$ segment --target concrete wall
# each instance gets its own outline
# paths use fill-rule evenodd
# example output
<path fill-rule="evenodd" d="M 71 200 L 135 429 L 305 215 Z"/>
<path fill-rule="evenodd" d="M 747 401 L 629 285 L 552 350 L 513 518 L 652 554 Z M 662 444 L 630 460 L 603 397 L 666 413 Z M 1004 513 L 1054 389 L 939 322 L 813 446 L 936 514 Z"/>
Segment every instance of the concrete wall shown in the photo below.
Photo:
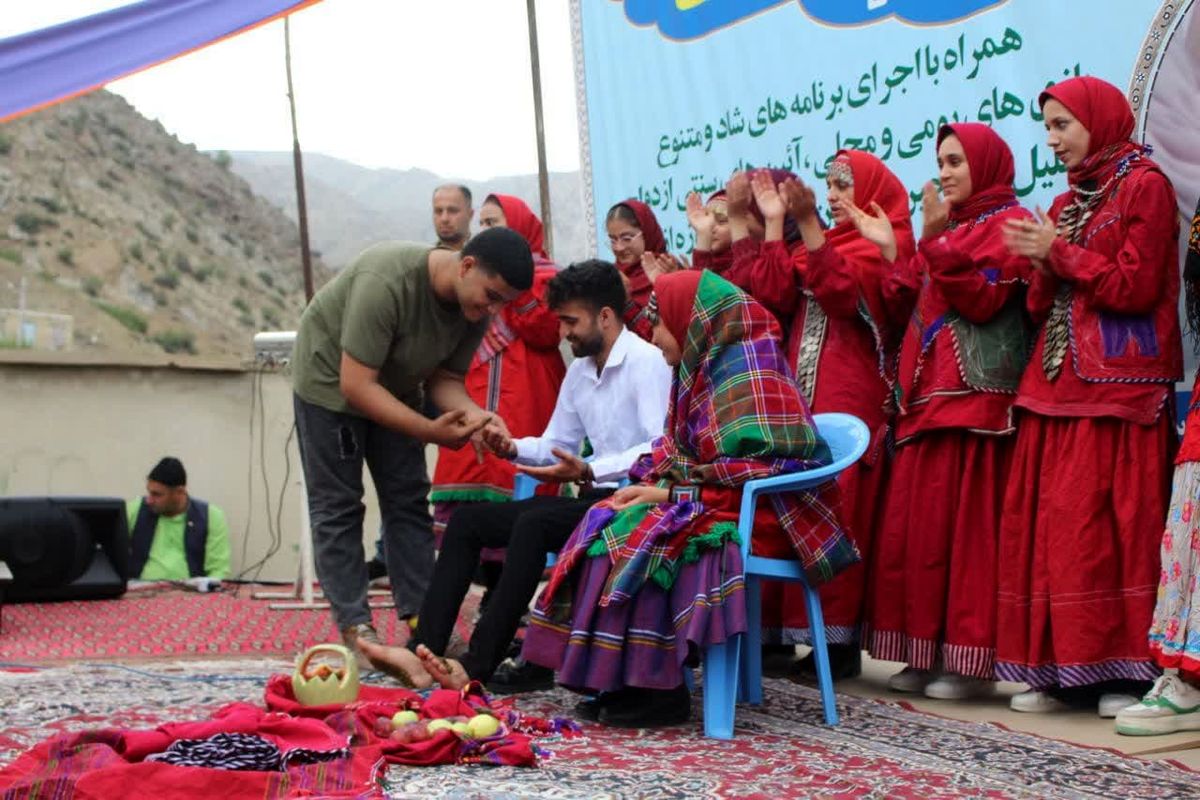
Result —
<path fill-rule="evenodd" d="M 144 492 L 146 472 L 165 454 L 180 457 L 188 471 L 190 492 L 223 507 L 229 519 L 234 576 L 267 552 L 282 491 L 282 546 L 261 571 L 262 580 L 293 581 L 297 573 L 300 502 L 299 459 L 294 437 L 286 448 L 292 471 L 285 485 L 285 446 L 293 421 L 289 376 L 276 372 L 257 373 L 237 365 L 181 360 L 170 363 L 95 364 L 67 355 L 55 360 L 52 353 L 0 352 L 0 495 L 88 495 L 134 497 Z M 373 549 L 378 524 L 377 506 L 368 476 L 365 544 Z"/>

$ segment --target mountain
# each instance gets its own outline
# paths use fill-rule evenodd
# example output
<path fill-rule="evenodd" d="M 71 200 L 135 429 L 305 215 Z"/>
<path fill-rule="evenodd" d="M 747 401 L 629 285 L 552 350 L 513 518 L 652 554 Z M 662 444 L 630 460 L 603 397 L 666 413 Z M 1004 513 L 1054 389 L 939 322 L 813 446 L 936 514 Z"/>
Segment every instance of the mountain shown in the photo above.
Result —
<path fill-rule="evenodd" d="M 434 188 L 445 183 L 464 183 L 472 190 L 476 209 L 488 193 L 512 194 L 525 200 L 535 212 L 539 207 L 537 175 L 498 177 L 481 182 L 445 177 L 420 169 L 372 169 L 315 152 L 303 156 L 306 198 L 312 246 L 333 269 L 343 267 L 367 246 L 387 238 L 434 242 L 435 236 L 431 218 L 431 198 Z M 587 257 L 586 224 L 579 172 L 550 173 L 555 261 L 564 264 Z M 239 151 L 230 153 L 233 171 L 245 179 L 258 195 L 279 207 L 293 220 L 297 217 L 292 153 Z"/>
<path fill-rule="evenodd" d="M 0 347 L 17 347 L 32 333 L 39 347 L 129 353 L 190 353 L 203 356 L 248 357 L 253 333 L 263 329 L 294 328 L 304 304 L 297 226 L 275 206 L 258 197 L 244 179 L 230 169 L 229 158 L 203 154 L 136 112 L 123 98 L 101 90 L 0 126 Z M 314 266 L 318 287 L 331 275 L 319 260 Z"/>

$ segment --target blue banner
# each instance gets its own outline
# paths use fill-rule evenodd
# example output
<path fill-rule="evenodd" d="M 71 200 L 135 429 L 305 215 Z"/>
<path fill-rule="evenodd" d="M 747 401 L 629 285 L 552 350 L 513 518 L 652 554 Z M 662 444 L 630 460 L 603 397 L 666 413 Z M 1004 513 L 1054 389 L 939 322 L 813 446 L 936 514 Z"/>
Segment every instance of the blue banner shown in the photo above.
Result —
<path fill-rule="evenodd" d="M 945 121 L 978 121 L 993 125 L 1012 147 L 1017 161 L 1017 190 L 1024 205 L 1045 207 L 1065 187 L 1064 170 L 1047 146 L 1037 97 L 1047 85 L 1077 74 L 1093 74 L 1124 88 L 1135 82 L 1146 42 L 1169 40 L 1171 31 L 1161 29 L 1165 8 L 1175 30 L 1193 3 L 1123 2 L 1095 6 L 1071 0 L 580 0 L 576 11 L 581 57 L 586 144 L 584 153 L 598 242 L 604 242 L 603 214 L 612 204 L 632 195 L 655 209 L 674 252 L 690 252 L 693 238 L 683 211 L 690 190 L 706 195 L 721 187 L 735 168 L 774 166 L 794 171 L 823 197 L 826 165 L 838 148 L 864 149 L 883 159 L 913 193 L 914 211 L 922 184 L 936 175 L 936 131 Z M 1154 75 L 1143 74 L 1143 85 L 1151 86 Z"/>

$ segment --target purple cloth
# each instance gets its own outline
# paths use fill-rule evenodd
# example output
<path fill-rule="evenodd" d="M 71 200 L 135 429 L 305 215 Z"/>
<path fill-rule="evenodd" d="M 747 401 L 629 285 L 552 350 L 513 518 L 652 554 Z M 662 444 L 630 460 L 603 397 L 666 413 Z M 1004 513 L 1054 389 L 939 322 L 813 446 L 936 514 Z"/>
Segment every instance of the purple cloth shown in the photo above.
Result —
<path fill-rule="evenodd" d="M 311 4 L 319 0 L 146 0 L 39 30 L 0 40 L 0 122 L 35 109 L 96 89 L 111 81 L 175 57 Z"/>
<path fill-rule="evenodd" d="M 670 591 L 650 580 L 630 601 L 602 607 L 598 604 L 612 565 L 606 556 L 586 558 L 578 569 L 571 607 L 574 618 L 561 624 L 550 621 L 538 610 L 533 611 L 522 654 L 527 661 L 557 670 L 556 681 L 572 689 L 595 692 L 623 688 L 672 689 L 682 684 L 684 663 L 699 657 L 703 646 L 720 643 L 747 630 L 742 558 L 737 544 L 729 543 L 718 549 L 702 550 L 698 560 L 682 566 Z"/>

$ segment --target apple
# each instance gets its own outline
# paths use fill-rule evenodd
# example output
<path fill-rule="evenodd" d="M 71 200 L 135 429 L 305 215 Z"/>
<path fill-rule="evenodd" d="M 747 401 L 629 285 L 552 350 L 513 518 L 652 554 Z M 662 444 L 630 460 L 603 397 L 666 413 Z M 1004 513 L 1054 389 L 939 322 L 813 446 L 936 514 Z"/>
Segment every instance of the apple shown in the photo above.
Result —
<path fill-rule="evenodd" d="M 500 723 L 497 718 L 489 714 L 478 714 L 470 719 L 467 724 L 473 738 L 486 738 L 494 735 L 500 730 Z"/>
<path fill-rule="evenodd" d="M 393 726 L 398 728 L 402 726 L 419 720 L 418 714 L 411 710 L 402 710 L 395 713 L 391 720 Z"/>
<path fill-rule="evenodd" d="M 427 729 L 430 734 L 433 734 L 441 730 L 448 730 L 452 728 L 452 723 L 445 719 L 433 719 L 427 725 Z"/>
<path fill-rule="evenodd" d="M 399 728 L 391 732 L 390 737 L 389 735 L 390 740 L 403 744 L 407 744 L 411 742 L 411 736 L 409 731 L 404 728 Z"/>
<path fill-rule="evenodd" d="M 451 725 L 452 730 L 459 735 L 465 738 L 474 738 L 470 726 L 464 722 L 456 722 Z"/>
<path fill-rule="evenodd" d="M 404 725 L 404 729 L 408 732 L 410 743 L 417 743 L 426 741 L 431 738 L 431 734 L 425 723 L 419 722 L 415 722 Z"/>

